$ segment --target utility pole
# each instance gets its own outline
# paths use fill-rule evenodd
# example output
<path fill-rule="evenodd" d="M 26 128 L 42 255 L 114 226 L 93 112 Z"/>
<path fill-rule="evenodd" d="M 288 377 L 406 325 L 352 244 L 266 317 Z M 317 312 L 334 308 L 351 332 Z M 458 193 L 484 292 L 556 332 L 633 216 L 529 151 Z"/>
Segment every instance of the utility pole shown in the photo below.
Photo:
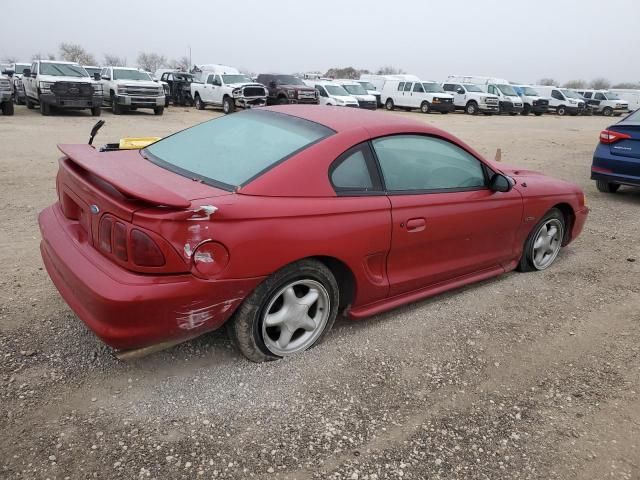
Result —
<path fill-rule="evenodd" d="M 191 71 L 192 65 L 191 48 L 190 44 L 188 47 L 189 51 L 189 62 L 188 71 Z"/>

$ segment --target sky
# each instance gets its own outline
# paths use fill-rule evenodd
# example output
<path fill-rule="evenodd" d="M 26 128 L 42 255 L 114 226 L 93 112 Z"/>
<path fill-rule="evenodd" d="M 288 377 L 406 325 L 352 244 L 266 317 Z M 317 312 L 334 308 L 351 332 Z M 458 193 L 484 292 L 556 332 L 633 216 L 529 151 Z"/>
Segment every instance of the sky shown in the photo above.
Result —
<path fill-rule="evenodd" d="M 221 63 L 256 73 L 285 73 L 327 70 L 332 67 L 352 67 L 373 70 L 385 65 L 396 67 L 427 80 L 445 80 L 448 75 L 483 75 L 530 83 L 549 76 L 559 81 L 604 77 L 614 82 L 640 81 L 640 64 L 637 60 L 640 43 L 640 0 L 510 0 L 467 0 L 445 1 L 417 0 L 325 0 L 321 1 L 257 0 L 111 0 L 105 3 L 86 0 L 37 0 L 21 1 L 1 0 L 4 21 L 0 23 L 0 60 L 10 56 L 29 61 L 37 52 L 58 54 L 60 42 L 80 43 L 101 62 L 105 53 L 125 57 L 132 67 L 140 52 L 156 52 L 172 59 L 191 54 L 194 63 Z"/>

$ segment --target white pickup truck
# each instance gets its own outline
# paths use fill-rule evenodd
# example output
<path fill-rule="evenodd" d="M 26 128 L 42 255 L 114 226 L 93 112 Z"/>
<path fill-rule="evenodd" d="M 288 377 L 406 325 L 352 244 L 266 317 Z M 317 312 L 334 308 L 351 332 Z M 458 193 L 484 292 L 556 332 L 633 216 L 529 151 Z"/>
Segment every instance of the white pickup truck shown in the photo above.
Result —
<path fill-rule="evenodd" d="M 32 109 L 35 104 L 40 104 L 41 115 L 49 115 L 53 107 L 64 109 L 90 109 L 93 116 L 99 116 L 101 112 L 101 106 L 103 98 L 102 91 L 102 85 L 97 81 L 91 78 L 84 68 L 74 62 L 36 60 L 32 63 L 31 68 L 25 70 L 22 81 L 25 89 L 25 101 L 27 108 Z"/>
<path fill-rule="evenodd" d="M 14 113 L 13 92 L 13 88 L 11 80 L 9 77 L 0 72 L 0 109 L 3 115 L 13 115 Z"/>
<path fill-rule="evenodd" d="M 240 73 L 237 69 L 221 65 L 205 66 L 200 75 L 201 82 L 193 82 L 190 87 L 196 108 L 202 110 L 208 105 L 221 108 L 225 114 L 233 113 L 236 108 L 253 108 L 267 105 L 268 92 L 266 86 L 254 82 L 247 76 Z"/>
<path fill-rule="evenodd" d="M 165 94 L 163 86 L 158 82 L 151 79 L 148 73 L 134 68 L 120 67 L 104 67 L 100 73 L 104 94 L 104 102 L 111 106 L 112 113 L 117 115 L 129 110 L 135 110 L 139 108 L 146 108 L 153 109 L 155 115 L 162 115 L 165 107 Z"/>

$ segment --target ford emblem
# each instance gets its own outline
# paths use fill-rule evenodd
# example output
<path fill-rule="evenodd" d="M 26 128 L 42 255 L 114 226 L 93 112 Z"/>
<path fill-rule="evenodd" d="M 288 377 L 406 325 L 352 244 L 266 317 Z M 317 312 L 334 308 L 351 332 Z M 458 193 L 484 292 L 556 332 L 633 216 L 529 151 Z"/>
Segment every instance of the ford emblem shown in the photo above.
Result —
<path fill-rule="evenodd" d="M 93 204 L 90 206 L 90 210 L 92 214 L 98 214 L 100 211 L 99 207 L 97 205 Z"/>

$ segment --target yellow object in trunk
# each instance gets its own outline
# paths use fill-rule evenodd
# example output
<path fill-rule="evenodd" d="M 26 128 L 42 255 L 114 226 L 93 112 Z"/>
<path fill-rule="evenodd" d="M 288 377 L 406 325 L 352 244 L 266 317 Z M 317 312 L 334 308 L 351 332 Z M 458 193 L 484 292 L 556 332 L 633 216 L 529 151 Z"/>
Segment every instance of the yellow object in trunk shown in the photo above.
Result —
<path fill-rule="evenodd" d="M 140 149 L 144 148 L 153 143 L 161 139 L 161 137 L 129 137 L 120 139 L 119 146 L 119 150 L 127 150 Z"/>

